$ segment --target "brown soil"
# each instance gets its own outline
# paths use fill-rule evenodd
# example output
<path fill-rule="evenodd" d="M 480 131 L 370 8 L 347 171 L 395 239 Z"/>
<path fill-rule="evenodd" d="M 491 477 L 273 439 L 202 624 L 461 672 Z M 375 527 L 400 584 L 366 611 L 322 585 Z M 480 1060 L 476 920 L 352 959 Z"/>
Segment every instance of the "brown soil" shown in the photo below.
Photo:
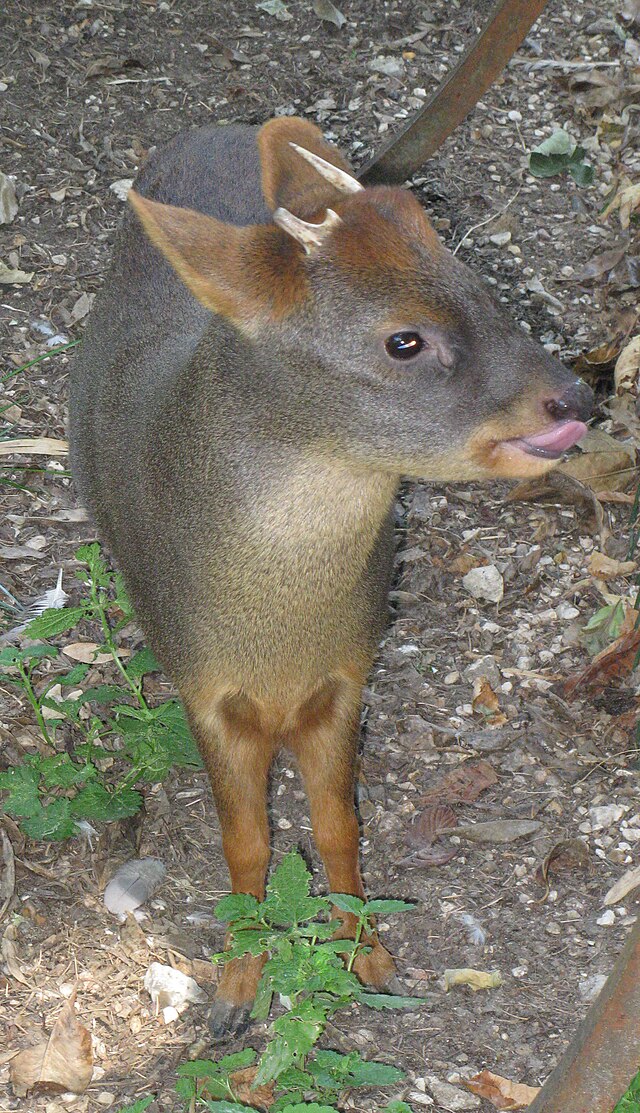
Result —
<path fill-rule="evenodd" d="M 429 1075 L 454 1082 L 485 1067 L 517 1081 L 538 1085 L 559 1059 L 593 992 L 592 977 L 608 973 L 634 918 L 629 896 L 603 921 L 603 897 L 614 880 L 637 861 L 640 836 L 632 680 L 568 704 L 556 686 L 589 662 L 577 630 L 604 602 L 586 562 L 605 534 L 608 555 L 626 558 L 629 504 L 608 501 L 598 525 L 587 501 L 510 502 L 507 483 L 489 488 L 414 486 L 404 494 L 394 618 L 367 691 L 360 803 L 364 871 L 369 894 L 416 899 L 416 912 L 379 926 L 409 990 L 428 995 L 419 1013 L 344 1015 L 327 1043 L 401 1065 L 411 1080 Z M 34 275 L 27 284 L 2 287 L 2 322 L 7 372 L 47 352 L 47 338 L 79 339 L 92 298 L 102 281 L 123 203 L 110 186 L 133 177 L 147 150 L 184 126 L 213 121 L 260 122 L 279 112 L 305 114 L 359 164 L 432 90 L 486 15 L 488 3 L 345 2 L 347 24 L 340 30 L 314 16 L 311 3 L 290 0 L 291 21 L 282 22 L 246 3 L 15 0 L 0 16 L 0 99 L 3 143 L 0 170 L 15 177 L 20 212 L 3 230 L 2 261 Z M 156 1017 L 142 984 L 148 964 L 204 960 L 224 939 L 211 910 L 228 885 L 217 823 L 205 775 L 177 775 L 147 792 L 141 818 L 101 829 L 97 839 L 47 845 L 23 839 L 11 819 L 4 819 L 16 852 L 15 932 L 3 938 L 0 1077 L 8 1081 L 8 1060 L 17 1049 L 38 1041 L 77 984 L 78 1015 L 93 1035 L 97 1069 L 88 1092 L 73 1100 L 5 1097 L 3 1109 L 90 1110 L 119 1106 L 151 1091 L 159 1096 L 150 1113 L 180 1108 L 173 1092 L 174 1066 L 188 1057 L 215 1055 L 207 1040 L 204 1006 L 193 1006 L 169 1027 Z M 634 142 L 613 151 L 603 142 L 588 153 L 596 168 L 595 186 L 581 190 L 569 179 L 529 179 L 525 152 L 563 123 L 580 140 L 592 140 L 603 114 L 566 85 L 572 72 L 531 62 L 596 60 L 600 73 L 631 80 L 633 28 L 596 4 L 552 2 L 509 69 L 416 180 L 416 187 L 447 242 L 492 280 L 519 320 L 567 359 L 628 329 L 638 291 L 621 283 L 572 284 L 570 269 L 622 241 L 617 222 L 597 220 L 605 195 L 622 169 L 633 177 Z M 54 585 L 59 567 L 73 595 L 74 551 L 94 533 L 77 509 L 69 477 L 45 456 L 2 471 L 28 489 L 2 484 L 2 585 L 23 603 Z M 457 820 L 536 819 L 542 825 L 533 836 L 507 844 L 459 842 L 457 858 L 431 867 L 411 827 L 426 791 L 463 762 L 489 761 L 497 780 L 472 803 L 456 805 Z M 65 436 L 67 353 L 39 362 L 6 383 L 6 436 Z M 118 925 L 101 903 L 105 883 L 120 861 L 138 854 L 156 854 L 167 866 L 167 879 L 140 928 Z M 272 801 L 275 855 L 299 845 L 320 875 L 299 780 L 283 758 L 274 775 Z M 27 707 L 6 687 L 0 726 L 4 767 L 36 749 L 38 736 Z M 506 585 L 500 605 L 477 602 L 462 586 L 463 572 L 473 563 L 495 563 Z M 548 893 L 538 870 L 550 848 L 576 836 L 588 846 L 588 868 L 550 873 Z M 474 994 L 464 986 L 443 993 L 443 970 L 468 966 L 502 972 L 503 987 Z M 482 656 L 504 720 L 494 729 L 473 704 L 473 663 Z M 381 1108 L 382 1095 L 350 1098 L 344 1108 Z M 480 921 L 487 941 L 473 943 L 463 912 Z M 381 56 L 397 62 L 397 77 L 370 68 Z M 607 582 L 609 592 L 631 598 L 631 581 Z M 617 804 L 607 823 L 593 808 Z M 509 230 L 510 244 L 495 244 L 489 236 Z M 258 1025 L 248 1039 L 260 1048 L 263 1032 Z M 550 298 L 526 287 L 536 277 Z"/>

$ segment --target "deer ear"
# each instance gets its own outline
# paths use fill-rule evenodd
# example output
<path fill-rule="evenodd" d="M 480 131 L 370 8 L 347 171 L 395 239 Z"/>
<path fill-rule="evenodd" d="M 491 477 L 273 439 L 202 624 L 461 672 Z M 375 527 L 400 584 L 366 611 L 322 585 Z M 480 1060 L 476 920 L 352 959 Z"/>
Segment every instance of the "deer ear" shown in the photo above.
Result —
<path fill-rule="evenodd" d="M 201 303 L 216 314 L 226 317 L 248 334 L 253 334 L 262 322 L 284 318 L 307 297 L 306 279 L 298 245 L 273 225 L 234 226 L 195 211 L 149 200 L 131 189 L 128 198 L 149 239 L 171 264 L 184 283 Z"/>
<path fill-rule="evenodd" d="M 296 117 L 280 117 L 269 121 L 259 130 L 257 139 L 262 173 L 262 188 L 267 206 L 273 211 L 279 208 L 290 210 L 303 219 L 308 219 L 335 205 L 339 200 L 344 198 L 344 193 L 324 179 L 315 167 L 305 160 L 291 144 L 296 145 L 350 174 L 350 168 L 337 149 L 325 141 L 319 129 L 309 122 Z"/>
<path fill-rule="evenodd" d="M 243 284 L 242 256 L 249 246 L 251 227 L 242 228 L 221 222 L 198 212 L 152 201 L 131 189 L 128 198 L 149 239 L 171 264 L 181 279 L 199 301 L 214 312 L 238 321 L 247 317 L 252 312 L 251 293 Z"/>

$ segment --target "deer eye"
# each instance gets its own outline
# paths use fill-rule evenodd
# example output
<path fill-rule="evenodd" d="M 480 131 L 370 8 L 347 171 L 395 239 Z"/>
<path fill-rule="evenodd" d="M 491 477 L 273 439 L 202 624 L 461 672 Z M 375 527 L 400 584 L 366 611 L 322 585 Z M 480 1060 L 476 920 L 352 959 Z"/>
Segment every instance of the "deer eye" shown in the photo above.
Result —
<path fill-rule="evenodd" d="M 416 331 L 400 331 L 387 338 L 385 342 L 385 347 L 388 354 L 392 359 L 404 361 L 412 359 L 422 351 L 425 345 L 421 336 Z"/>

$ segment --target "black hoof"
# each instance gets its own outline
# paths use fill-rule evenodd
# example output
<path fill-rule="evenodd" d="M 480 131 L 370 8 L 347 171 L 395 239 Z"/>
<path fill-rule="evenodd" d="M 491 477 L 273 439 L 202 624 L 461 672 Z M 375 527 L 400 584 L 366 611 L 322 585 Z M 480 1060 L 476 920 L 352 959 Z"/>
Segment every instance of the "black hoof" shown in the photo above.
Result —
<path fill-rule="evenodd" d="M 225 1040 L 241 1034 L 247 1029 L 251 1021 L 251 1004 L 236 1005 L 221 998 L 216 998 L 208 1015 L 207 1021 L 211 1037 L 215 1040 Z"/>

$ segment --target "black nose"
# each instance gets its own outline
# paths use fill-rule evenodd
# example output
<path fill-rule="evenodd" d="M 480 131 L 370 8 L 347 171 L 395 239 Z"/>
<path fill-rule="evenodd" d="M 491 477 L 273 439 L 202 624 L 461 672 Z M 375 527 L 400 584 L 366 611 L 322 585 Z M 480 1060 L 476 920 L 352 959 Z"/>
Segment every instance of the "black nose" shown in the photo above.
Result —
<path fill-rule="evenodd" d="M 554 420 L 576 420 L 584 422 L 588 421 L 592 411 L 594 398 L 592 391 L 583 380 L 577 379 L 560 397 L 550 399 L 545 403 L 545 407 L 550 415 Z"/>

